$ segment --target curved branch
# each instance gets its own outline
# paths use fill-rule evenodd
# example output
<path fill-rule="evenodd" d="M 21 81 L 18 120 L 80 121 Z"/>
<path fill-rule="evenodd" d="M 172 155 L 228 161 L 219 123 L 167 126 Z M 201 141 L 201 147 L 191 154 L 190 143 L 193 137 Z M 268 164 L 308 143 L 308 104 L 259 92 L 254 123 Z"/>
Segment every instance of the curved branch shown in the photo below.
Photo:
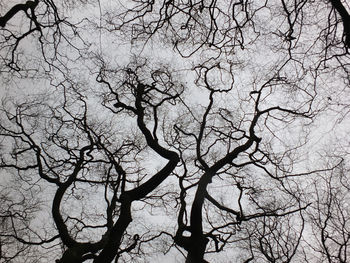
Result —
<path fill-rule="evenodd" d="M 350 48 L 350 15 L 347 11 L 345 7 L 343 5 L 340 0 L 329 0 L 332 6 L 336 9 L 340 16 L 341 16 L 344 30 L 345 42 L 346 47 L 349 48 Z"/>
<path fill-rule="evenodd" d="M 28 9 L 32 9 L 32 10 L 38 5 L 39 1 L 40 0 L 37 0 L 33 1 L 28 1 L 24 4 L 18 4 L 12 7 L 4 16 L 0 17 L 0 27 L 5 27 L 8 21 L 14 17 L 18 12 L 22 11 L 26 12 Z"/>

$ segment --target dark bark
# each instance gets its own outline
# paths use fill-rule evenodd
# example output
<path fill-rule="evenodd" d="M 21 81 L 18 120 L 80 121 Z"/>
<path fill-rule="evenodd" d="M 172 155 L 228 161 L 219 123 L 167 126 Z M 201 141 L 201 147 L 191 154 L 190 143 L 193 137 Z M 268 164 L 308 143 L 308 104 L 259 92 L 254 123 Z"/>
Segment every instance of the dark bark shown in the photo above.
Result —
<path fill-rule="evenodd" d="M 60 211 L 60 207 L 61 201 L 65 192 L 68 187 L 61 186 L 56 192 L 53 202 L 52 209 L 52 214 L 58 231 L 60 235 L 60 237 L 62 241 L 68 248 L 71 247 L 75 246 L 77 243 L 71 237 L 64 221 L 61 215 Z"/>
<path fill-rule="evenodd" d="M 130 223 L 132 222 L 131 207 L 133 201 L 141 199 L 145 197 L 155 189 L 172 173 L 179 161 L 179 157 L 177 153 L 164 148 L 158 143 L 157 139 L 153 137 L 151 133 L 144 123 L 144 109 L 141 104 L 144 88 L 142 84 L 139 84 L 137 88 L 138 90 L 135 103 L 136 109 L 134 112 L 137 116 L 137 123 L 146 140 L 149 147 L 151 148 L 161 156 L 169 160 L 169 162 L 158 172 L 143 184 L 131 190 L 124 192 L 121 197 L 121 209 L 119 217 L 117 221 L 112 228 L 109 235 L 107 243 L 103 248 L 99 255 L 95 258 L 94 263 L 106 263 L 111 262 L 115 258 L 120 254 L 120 246 L 123 235 Z M 136 240 L 133 244 L 136 245 Z"/>
<path fill-rule="evenodd" d="M 82 163 L 84 162 L 84 155 L 87 150 L 91 150 L 93 146 L 89 145 L 84 147 L 80 151 L 80 156 L 78 160 L 74 170 L 67 181 L 64 183 L 60 184 L 57 190 L 53 201 L 52 208 L 52 212 L 53 218 L 60 235 L 62 242 L 69 248 L 77 245 L 78 244 L 70 235 L 66 225 L 61 215 L 60 211 L 60 207 L 62 199 L 66 191 L 72 184 L 75 180 L 79 172 L 82 167 Z"/>
<path fill-rule="evenodd" d="M 95 258 L 94 263 L 107 263 L 112 261 L 118 253 L 118 249 L 120 246 L 123 235 L 125 231 L 128 226 L 132 221 L 131 212 L 131 201 L 128 195 L 124 195 L 122 198 L 122 203 L 120 215 L 117 221 L 111 230 L 108 239 L 107 243 L 104 247 L 99 255 Z"/>
<path fill-rule="evenodd" d="M 179 158 L 177 154 L 173 152 L 173 156 L 167 164 L 166 166 L 153 176 L 147 181 L 136 188 L 127 192 L 129 194 L 132 201 L 137 200 L 139 200 L 143 198 L 157 188 L 171 173 L 175 168 L 178 162 L 179 162 Z"/>
<path fill-rule="evenodd" d="M 335 8 L 339 14 L 341 16 L 344 30 L 345 44 L 347 48 L 350 48 L 350 16 L 346 9 L 343 5 L 340 0 L 330 0 L 331 5 L 332 3 L 333 8 Z"/>
<path fill-rule="evenodd" d="M 22 11 L 26 12 L 28 9 L 32 9 L 32 10 L 37 6 L 39 1 L 37 0 L 33 1 L 28 1 L 24 4 L 18 4 L 12 7 L 4 16 L 0 17 L 0 27 L 5 27 L 8 21 L 13 17 L 19 12 Z"/>
<path fill-rule="evenodd" d="M 121 202 L 122 204 L 120 213 L 119 218 L 112 229 L 109 236 L 108 241 L 101 252 L 94 261 L 94 263 L 104 263 L 111 262 L 117 256 L 121 241 L 124 233 L 128 226 L 132 221 L 131 211 L 131 207 L 132 201 L 139 200 L 144 197 L 151 192 L 165 180 L 170 174 L 176 166 L 179 161 L 179 159 L 176 153 L 173 153 L 173 157 L 164 168 L 146 182 L 138 187 L 130 191 L 124 193 L 121 198 Z"/>
<path fill-rule="evenodd" d="M 219 170 L 226 165 L 231 163 L 239 154 L 249 149 L 254 143 L 254 142 L 259 143 L 261 139 L 256 136 L 254 129 L 257 123 L 259 118 L 265 112 L 256 111 L 258 112 L 254 117 L 251 123 L 249 131 L 250 135 L 249 139 L 242 145 L 234 149 L 208 169 L 199 181 L 195 197 L 192 206 L 191 210 L 190 227 L 191 234 L 190 241 L 185 249 L 186 249 L 188 253 L 187 257 L 186 262 L 191 263 L 197 263 L 205 262 L 204 257 L 206 246 L 209 240 L 208 239 L 203 232 L 202 220 L 202 212 L 203 206 L 206 196 L 208 186 L 211 182 L 213 177 L 217 172 Z"/>
<path fill-rule="evenodd" d="M 205 263 L 208 261 L 204 260 L 204 255 L 206 247 L 207 244 L 209 240 L 206 238 L 199 236 L 191 236 L 192 241 L 190 242 L 196 242 L 191 244 L 196 244 L 189 247 L 188 254 L 186 259 L 186 263 Z"/>

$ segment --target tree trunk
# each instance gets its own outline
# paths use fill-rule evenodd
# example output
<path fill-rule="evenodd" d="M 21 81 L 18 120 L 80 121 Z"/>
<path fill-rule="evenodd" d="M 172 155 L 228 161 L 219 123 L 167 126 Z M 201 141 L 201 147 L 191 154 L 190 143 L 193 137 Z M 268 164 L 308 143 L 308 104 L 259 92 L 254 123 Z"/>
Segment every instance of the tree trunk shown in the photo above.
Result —
<path fill-rule="evenodd" d="M 186 259 L 186 263 L 203 263 L 208 262 L 204 260 L 204 256 L 207 243 L 208 243 L 208 239 L 204 237 L 194 237 L 191 239 L 191 243 L 189 247 L 188 248 L 188 254 Z"/>

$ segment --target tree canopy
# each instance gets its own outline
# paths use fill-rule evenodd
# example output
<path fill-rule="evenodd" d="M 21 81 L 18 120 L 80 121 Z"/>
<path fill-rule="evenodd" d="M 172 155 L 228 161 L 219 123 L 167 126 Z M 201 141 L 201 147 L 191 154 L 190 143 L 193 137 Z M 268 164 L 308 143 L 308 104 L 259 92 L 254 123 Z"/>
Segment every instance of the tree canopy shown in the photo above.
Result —
<path fill-rule="evenodd" d="M 282 262 L 347 262 L 350 255 L 349 136 L 350 7 L 346 0 L 234 0 L 179 0 L 155 1 L 151 0 L 107 1 L 103 0 L 55 1 L 50 0 L 0 2 L 0 80 L 1 84 L 0 135 L 0 262 L 92 262 L 96 263 L 121 262 Z"/>

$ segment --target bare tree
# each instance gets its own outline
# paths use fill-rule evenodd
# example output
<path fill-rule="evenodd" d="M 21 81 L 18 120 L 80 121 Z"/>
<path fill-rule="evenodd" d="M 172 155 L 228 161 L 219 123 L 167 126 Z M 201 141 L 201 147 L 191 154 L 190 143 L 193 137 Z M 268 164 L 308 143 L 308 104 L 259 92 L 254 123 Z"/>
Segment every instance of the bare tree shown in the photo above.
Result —
<path fill-rule="evenodd" d="M 140 238 L 137 233 L 131 236 L 125 232 L 132 219 L 131 208 L 132 202 L 144 199 L 169 176 L 178 163 L 177 154 L 161 146 L 156 137 L 156 130 L 150 131 L 145 124 L 145 114 L 139 92 L 153 92 L 160 95 L 158 104 L 152 106 L 155 111 L 168 101 L 175 101 L 179 94 L 175 90 L 161 91 L 153 87 L 148 88 L 142 84 L 128 83 L 128 87 L 135 97 L 134 106 L 128 106 L 120 102 L 131 113 L 127 117 L 136 119 L 139 130 L 134 136 L 129 132 L 124 139 L 118 138 L 122 135 L 114 134 L 117 130 L 107 127 L 113 123 L 91 123 L 86 101 L 82 95 L 66 91 L 60 105 L 40 104 L 44 101 L 22 103 L 13 106 L 15 111 L 3 110 L 7 117 L 1 125 L 1 134 L 6 145 L 10 145 L 13 153 L 4 155 L 1 160 L 1 168 L 11 171 L 20 179 L 36 172 L 39 177 L 33 182 L 27 182 L 32 187 L 49 184 L 54 192 L 52 196 L 51 213 L 58 233 L 51 239 L 32 242 L 16 236 L 18 243 L 33 244 L 51 243 L 59 236 L 63 245 L 67 248 L 59 262 L 82 262 L 91 258 L 96 262 L 109 262 L 135 247 Z M 143 156 L 152 152 L 168 161 L 153 175 L 148 175 L 142 166 Z M 64 209 L 69 203 L 75 208 L 71 211 Z M 102 75 L 98 77 L 98 82 L 104 82 Z M 94 193 L 99 195 L 94 201 Z M 101 203 L 94 207 L 95 201 Z M 122 244 L 129 243 L 124 249 Z M 35 238 L 41 238 L 39 232 Z M 80 202 L 77 208 L 75 202 Z M 78 213 L 79 205 L 82 211 Z M 145 137 L 142 142 L 141 134 Z"/>
<path fill-rule="evenodd" d="M 81 52 L 88 46 L 80 36 L 79 23 L 79 19 L 67 19 L 65 12 L 71 8 L 84 8 L 84 1 L 76 1 L 75 5 L 70 1 L 63 1 L 58 4 L 50 0 L 33 0 L 15 4 L 9 0 L 0 6 L 0 40 L 1 62 L 1 72 L 17 76 L 22 76 L 25 78 L 31 76 L 39 76 L 44 72 L 55 70 L 65 73 L 65 68 L 69 60 L 74 60 L 81 56 Z"/>
<path fill-rule="evenodd" d="M 315 160 L 317 146 L 313 140 L 330 118 L 326 115 L 331 112 L 341 121 L 348 118 L 349 52 L 349 7 L 345 1 L 270 0 L 266 1 L 218 1 L 214 0 L 176 1 L 60 1 L 37 0 L 33 1 L 0 4 L 0 27 L 1 85 L 13 93 L 3 99 L 0 116 L 0 168 L 5 178 L 0 180 L 5 208 L 1 208 L 0 258 L 7 261 L 30 262 L 124 262 L 151 261 L 152 251 L 184 255 L 186 262 L 224 262 L 225 256 L 246 262 L 298 262 L 302 256 L 311 262 L 309 251 L 313 249 L 330 262 L 346 261 L 348 237 L 346 224 L 348 215 L 342 212 L 344 203 L 348 200 L 346 179 L 334 182 L 336 165 L 329 167 Z M 322 190 L 317 183 L 311 192 L 306 188 L 312 180 L 324 182 Z M 319 241 L 320 247 L 308 246 L 308 237 Z M 341 233 L 342 239 L 330 234 L 330 228 Z M 168 228 L 152 219 L 167 220 Z"/>
<path fill-rule="evenodd" d="M 314 242 L 309 241 L 308 244 L 312 250 L 312 254 L 319 260 L 326 262 L 347 262 L 349 257 L 349 243 L 350 239 L 349 230 L 349 208 L 347 204 L 348 202 L 349 182 L 348 182 L 346 166 L 345 167 L 343 162 L 335 171 L 327 174 L 318 176 L 313 185 L 315 196 L 315 200 L 314 204 L 310 210 L 309 215 L 311 222 L 313 237 Z M 312 262 L 312 257 L 306 256 L 309 262 Z"/>
<path fill-rule="evenodd" d="M 277 219 L 299 211 L 305 209 L 307 204 L 301 205 L 300 200 L 293 190 L 285 185 L 289 177 L 295 177 L 300 175 L 291 172 L 293 168 L 293 160 L 289 159 L 298 147 L 302 147 L 302 139 L 290 148 L 286 145 L 280 145 L 278 151 L 285 147 L 282 154 L 273 151 L 274 145 L 281 137 L 273 127 L 288 126 L 302 119 L 306 120 L 305 124 L 313 120 L 311 106 L 313 99 L 310 93 L 305 93 L 309 104 L 289 106 L 284 105 L 282 101 L 274 103 L 273 96 L 285 86 L 294 85 L 287 80 L 273 77 L 249 93 L 248 97 L 242 100 L 247 102 L 248 106 L 238 113 L 231 106 L 222 107 L 221 94 L 228 94 L 234 90 L 233 85 L 225 90 L 211 85 L 213 81 L 210 76 L 210 70 L 221 69 L 219 65 L 211 67 L 202 66 L 199 71 L 197 83 L 207 89 L 208 99 L 208 104 L 198 113 L 190 111 L 187 116 L 193 116 L 189 122 L 175 126 L 178 133 L 181 154 L 193 157 L 193 165 L 190 161 L 183 160 L 183 164 L 186 168 L 183 175 L 179 175 L 182 192 L 181 206 L 178 220 L 180 224 L 175 238 L 176 242 L 188 252 L 187 262 L 202 262 L 208 245 L 218 252 L 227 244 L 235 241 L 234 229 L 258 218 L 273 217 Z M 222 180 L 231 187 L 227 190 L 230 194 L 219 196 L 222 200 L 230 200 L 230 204 L 225 205 L 222 201 L 216 199 L 217 192 L 210 189 Z M 187 201 L 185 197 L 193 189 L 193 200 Z M 190 206 L 188 217 L 186 213 L 186 206 Z M 264 226 L 269 227 L 265 218 Z M 215 213 L 221 215 L 216 218 Z"/>

